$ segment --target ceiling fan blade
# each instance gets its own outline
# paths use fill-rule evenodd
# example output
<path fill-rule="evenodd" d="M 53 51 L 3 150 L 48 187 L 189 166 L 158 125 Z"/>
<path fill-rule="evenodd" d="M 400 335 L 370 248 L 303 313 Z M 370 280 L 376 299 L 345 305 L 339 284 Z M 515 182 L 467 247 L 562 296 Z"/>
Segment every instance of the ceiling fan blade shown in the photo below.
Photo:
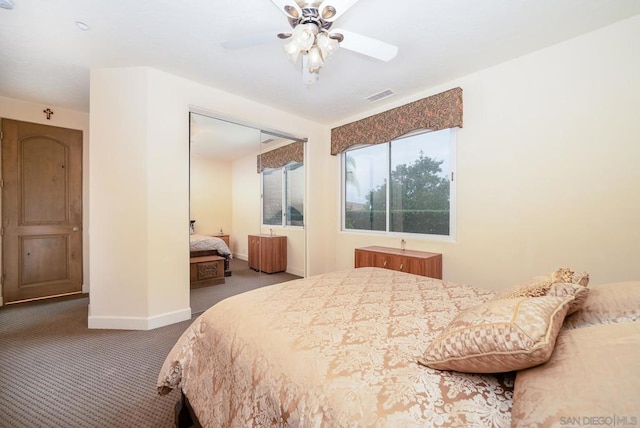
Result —
<path fill-rule="evenodd" d="M 295 0 L 272 0 L 274 4 L 278 7 L 278 9 L 288 17 L 296 18 L 302 15 L 301 11 Z M 298 14 L 298 16 L 295 15 Z"/>
<path fill-rule="evenodd" d="M 271 31 L 267 32 L 261 32 L 248 35 L 243 37 L 239 37 L 227 40 L 221 42 L 221 46 L 227 49 L 231 50 L 240 49 L 272 43 L 276 42 L 279 40 L 277 36 L 277 31 Z"/>
<path fill-rule="evenodd" d="M 385 62 L 391 60 L 396 57 L 398 50 L 396 46 L 356 33 L 341 29 L 332 29 L 330 33 L 337 33 L 341 34 L 345 37 L 340 44 L 340 47 L 349 50 L 369 56 Z"/>
<path fill-rule="evenodd" d="M 326 20 L 332 22 L 337 19 L 353 6 L 358 0 L 325 0 L 318 8 L 321 12 L 327 6 L 331 6 L 335 9 L 336 13 L 331 17 Z"/>

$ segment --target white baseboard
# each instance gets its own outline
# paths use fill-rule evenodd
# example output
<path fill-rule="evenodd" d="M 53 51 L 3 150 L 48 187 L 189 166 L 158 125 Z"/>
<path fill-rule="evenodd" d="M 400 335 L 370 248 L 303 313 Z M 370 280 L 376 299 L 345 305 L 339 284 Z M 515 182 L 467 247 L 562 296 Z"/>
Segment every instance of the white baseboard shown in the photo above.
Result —
<path fill-rule="evenodd" d="M 153 329 L 164 326 L 173 324 L 187 320 L 192 318 L 192 312 L 190 306 L 188 308 L 168 313 L 155 316 L 148 318 L 148 329 Z"/>
<path fill-rule="evenodd" d="M 304 270 L 302 269 L 298 269 L 292 268 L 294 269 L 287 269 L 286 272 L 291 274 L 299 276 L 304 277 Z"/>
<path fill-rule="evenodd" d="M 291 268 L 287 268 L 286 272 L 295 275 L 299 276 L 304 277 L 304 269 Z M 244 254 L 237 254 L 237 253 L 232 256 L 236 259 L 247 261 L 248 261 L 248 256 Z"/>
<path fill-rule="evenodd" d="M 246 254 L 241 254 L 235 253 L 234 255 L 233 253 L 233 258 L 235 258 L 241 260 L 248 261 L 248 255 Z"/>
<path fill-rule="evenodd" d="M 115 316 L 111 317 L 107 316 L 88 316 L 88 328 L 93 329 L 139 330 L 149 330 L 187 320 L 191 318 L 191 309 L 188 308 L 180 310 L 150 317 L 129 317 Z M 91 314 L 90 306 L 89 308 L 89 314 Z"/>

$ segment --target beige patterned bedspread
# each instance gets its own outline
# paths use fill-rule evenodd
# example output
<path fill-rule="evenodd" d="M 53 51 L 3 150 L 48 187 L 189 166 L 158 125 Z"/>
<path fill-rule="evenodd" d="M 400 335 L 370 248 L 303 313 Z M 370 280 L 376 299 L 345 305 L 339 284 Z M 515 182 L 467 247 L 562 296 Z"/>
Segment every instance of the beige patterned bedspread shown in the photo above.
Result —
<path fill-rule="evenodd" d="M 459 311 L 487 300 L 493 295 L 491 291 L 394 271 L 375 268 L 361 268 L 315 276 L 262 288 L 226 299 L 202 314 L 185 332 L 166 359 L 158 379 L 158 390 L 161 394 L 179 386 L 188 398 L 201 424 L 206 427 L 234 426 L 325 427 L 509 426 L 512 400 L 513 375 L 473 375 L 430 369 L 415 363 L 431 341 Z"/>

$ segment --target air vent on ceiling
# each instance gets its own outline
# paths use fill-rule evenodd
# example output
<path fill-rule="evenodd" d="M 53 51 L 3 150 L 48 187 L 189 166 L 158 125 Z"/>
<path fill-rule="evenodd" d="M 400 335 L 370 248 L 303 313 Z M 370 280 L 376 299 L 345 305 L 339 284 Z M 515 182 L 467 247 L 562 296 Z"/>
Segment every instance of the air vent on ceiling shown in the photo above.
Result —
<path fill-rule="evenodd" d="M 264 140 L 263 139 L 262 144 L 268 144 L 276 140 L 273 138 L 268 138 Z"/>
<path fill-rule="evenodd" d="M 365 99 L 371 102 L 375 102 L 388 97 L 395 95 L 394 91 L 390 89 L 386 89 L 388 90 L 385 90 L 367 97 Z"/>

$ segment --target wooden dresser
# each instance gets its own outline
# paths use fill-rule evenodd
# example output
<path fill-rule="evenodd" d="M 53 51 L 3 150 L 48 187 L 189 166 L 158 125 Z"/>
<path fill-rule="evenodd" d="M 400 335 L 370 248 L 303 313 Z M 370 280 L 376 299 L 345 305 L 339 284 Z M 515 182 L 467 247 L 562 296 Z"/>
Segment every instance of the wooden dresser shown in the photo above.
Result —
<path fill-rule="evenodd" d="M 213 285 L 225 283 L 225 273 L 224 258 L 219 256 L 202 256 L 200 257 L 192 257 L 190 260 L 190 284 L 191 288 L 196 288 Z"/>
<path fill-rule="evenodd" d="M 248 262 L 249 268 L 267 273 L 272 273 L 286 271 L 287 265 L 287 240 L 286 236 L 264 235 L 248 235 Z"/>
<path fill-rule="evenodd" d="M 379 267 L 406 272 L 438 279 L 442 279 L 442 255 L 438 253 L 434 253 L 377 246 L 355 248 L 355 267 Z"/>

